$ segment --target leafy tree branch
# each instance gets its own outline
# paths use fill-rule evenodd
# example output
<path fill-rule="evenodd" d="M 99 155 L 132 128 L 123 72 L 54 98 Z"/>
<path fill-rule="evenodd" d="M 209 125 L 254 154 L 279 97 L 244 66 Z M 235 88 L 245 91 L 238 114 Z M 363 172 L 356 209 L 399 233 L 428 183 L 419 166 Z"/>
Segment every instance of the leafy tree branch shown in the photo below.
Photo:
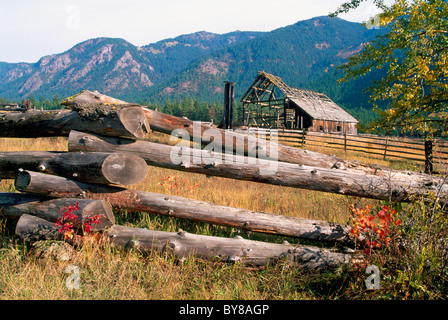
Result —
<path fill-rule="evenodd" d="M 349 58 L 348 62 L 340 67 L 344 72 L 344 76 L 339 82 L 343 82 L 363 76 L 375 69 L 386 69 L 386 74 L 369 88 L 371 101 L 380 118 L 372 124 L 371 129 L 386 129 L 399 130 L 404 133 L 417 133 L 426 137 L 430 138 L 436 135 L 448 135 L 443 124 L 448 114 L 447 104 L 448 94 L 448 2 L 441 0 L 396 0 L 391 6 L 386 6 L 383 1 L 372 1 L 383 11 L 380 15 L 380 27 L 387 28 L 387 32 L 365 46 L 361 52 Z M 355 9 L 365 0 L 352 0 L 342 5 L 336 12 L 332 13 L 333 16 Z M 380 105 L 387 106 L 385 111 Z"/>

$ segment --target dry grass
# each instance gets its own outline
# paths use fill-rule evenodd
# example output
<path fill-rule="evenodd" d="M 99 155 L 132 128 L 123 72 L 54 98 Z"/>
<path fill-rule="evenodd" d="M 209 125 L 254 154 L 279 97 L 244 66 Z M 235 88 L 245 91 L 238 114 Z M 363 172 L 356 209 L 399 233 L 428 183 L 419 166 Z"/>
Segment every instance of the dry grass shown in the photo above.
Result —
<path fill-rule="evenodd" d="M 234 299 L 238 300 L 253 299 L 307 299 L 311 297 L 304 288 L 297 287 L 300 270 L 285 270 L 283 266 L 258 268 L 254 269 L 242 266 L 208 262 L 194 259 L 179 262 L 171 257 L 157 254 L 142 256 L 133 252 L 117 252 L 106 245 L 102 246 L 95 245 L 80 248 L 72 261 L 64 262 L 41 259 L 23 253 L 23 248 L 17 246 L 0 251 L 0 299 L 134 299 L 189 299 Z M 72 264 L 80 269 L 80 289 L 69 289 L 66 285 L 67 281 L 71 281 L 68 268 Z"/>
<path fill-rule="evenodd" d="M 327 273 L 308 273 L 280 264 L 275 266 L 256 268 L 190 259 L 180 262 L 170 256 L 155 254 L 142 255 L 135 252 L 118 252 L 105 245 L 89 245 L 78 249 L 73 260 L 66 262 L 40 259 L 33 255 L 30 246 L 21 242 L 13 236 L 13 223 L 0 220 L 0 299 L 306 299 L 337 298 L 343 291 L 347 277 L 343 275 L 343 269 Z M 159 185 L 163 177 L 176 174 L 182 182 L 181 196 L 219 204 L 263 212 L 343 223 L 347 223 L 350 217 L 347 205 L 347 199 L 343 196 L 311 191 L 215 177 L 150 167 L 146 179 L 131 188 L 160 193 L 171 193 Z M 125 212 L 116 212 L 117 222 L 168 231 L 176 231 L 179 227 L 187 231 L 211 235 L 223 235 L 231 233 L 227 228 L 187 222 L 175 218 L 154 216 L 143 213 L 131 215 Z M 0 139 L 0 150 L 7 151 L 35 150 L 40 151 L 67 151 L 67 140 L 63 138 L 39 139 Z M 67 288 L 66 281 L 69 276 L 66 272 L 67 265 L 79 266 L 81 286 L 79 290 Z M 0 192 L 14 192 L 13 180 L 0 181 Z M 338 155 L 369 163 L 378 163 L 377 159 L 362 158 L 355 154 Z M 196 183 L 199 187 L 190 192 L 187 187 Z M 156 140 L 167 142 L 167 137 L 157 135 Z M 247 237 L 260 237 L 248 233 Z M 388 161 L 379 165 L 391 165 Z M 263 240 L 272 240 L 267 235 Z"/>
<path fill-rule="evenodd" d="M 67 138 L 63 137 L 52 137 L 50 138 L 0 138 L 0 150 L 3 151 L 67 151 Z"/>

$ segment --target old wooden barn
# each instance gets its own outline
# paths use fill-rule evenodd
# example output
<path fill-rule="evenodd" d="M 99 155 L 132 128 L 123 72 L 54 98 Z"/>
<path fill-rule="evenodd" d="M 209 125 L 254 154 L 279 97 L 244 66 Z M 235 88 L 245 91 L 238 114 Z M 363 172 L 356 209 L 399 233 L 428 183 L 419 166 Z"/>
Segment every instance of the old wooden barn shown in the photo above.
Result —
<path fill-rule="evenodd" d="M 358 121 L 324 94 L 309 90 L 292 88 L 285 84 L 280 77 L 261 71 L 251 86 L 241 99 L 243 105 L 244 125 L 254 127 L 279 128 L 299 129 L 317 132 L 336 133 L 356 135 L 357 131 L 356 125 Z"/>

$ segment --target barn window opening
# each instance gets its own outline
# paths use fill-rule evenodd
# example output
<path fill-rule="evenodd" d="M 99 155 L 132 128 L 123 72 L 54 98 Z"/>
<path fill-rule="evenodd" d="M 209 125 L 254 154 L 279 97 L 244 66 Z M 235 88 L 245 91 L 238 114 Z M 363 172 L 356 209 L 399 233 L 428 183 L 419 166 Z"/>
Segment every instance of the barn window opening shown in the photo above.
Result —
<path fill-rule="evenodd" d="M 337 126 L 337 132 L 342 132 L 342 126 Z"/>

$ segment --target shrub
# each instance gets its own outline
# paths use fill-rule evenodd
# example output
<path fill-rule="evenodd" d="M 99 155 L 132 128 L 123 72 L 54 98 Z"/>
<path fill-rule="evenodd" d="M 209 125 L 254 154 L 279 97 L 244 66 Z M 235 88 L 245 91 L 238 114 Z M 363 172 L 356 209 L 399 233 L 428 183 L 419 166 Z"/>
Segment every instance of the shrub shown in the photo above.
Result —
<path fill-rule="evenodd" d="M 353 279 L 348 293 L 351 297 L 354 293 L 360 298 L 366 298 L 366 295 L 377 298 L 420 299 L 438 299 L 447 298 L 448 290 L 448 272 L 447 268 L 448 248 L 448 218 L 444 207 L 439 202 L 437 196 L 433 195 L 430 200 L 416 199 L 410 204 L 387 203 L 374 210 L 370 205 L 359 209 L 354 205 L 349 205 L 353 214 L 351 235 L 357 239 L 357 248 L 363 250 L 366 255 L 366 264 L 360 266 L 352 273 Z M 364 270 L 369 265 L 377 266 L 380 273 L 380 289 L 373 292 L 367 292 L 365 285 L 365 278 L 370 275 Z"/>
<path fill-rule="evenodd" d="M 62 213 L 61 217 L 56 220 L 55 225 L 60 227 L 59 232 L 63 234 L 65 239 L 72 239 L 77 232 L 79 228 L 76 226 L 80 224 L 77 222 L 78 216 L 74 212 L 80 211 L 78 203 L 74 203 L 66 207 L 61 208 L 58 213 Z M 100 216 L 99 214 L 94 215 L 87 213 L 88 216 L 82 224 L 83 231 L 87 233 L 91 233 L 92 228 L 92 224 L 97 224 L 101 223 Z"/>

